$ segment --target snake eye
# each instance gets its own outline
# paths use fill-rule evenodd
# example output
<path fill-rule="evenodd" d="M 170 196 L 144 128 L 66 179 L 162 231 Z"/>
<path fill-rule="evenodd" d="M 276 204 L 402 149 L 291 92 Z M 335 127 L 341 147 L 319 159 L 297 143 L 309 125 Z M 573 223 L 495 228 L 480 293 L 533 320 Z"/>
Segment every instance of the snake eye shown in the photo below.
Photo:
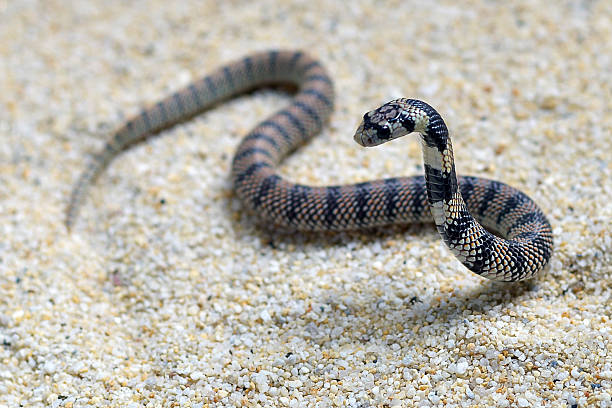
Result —
<path fill-rule="evenodd" d="M 390 138 L 391 132 L 391 130 L 388 124 L 384 124 L 382 125 L 378 125 L 376 128 L 378 138 L 382 140 L 386 140 Z"/>

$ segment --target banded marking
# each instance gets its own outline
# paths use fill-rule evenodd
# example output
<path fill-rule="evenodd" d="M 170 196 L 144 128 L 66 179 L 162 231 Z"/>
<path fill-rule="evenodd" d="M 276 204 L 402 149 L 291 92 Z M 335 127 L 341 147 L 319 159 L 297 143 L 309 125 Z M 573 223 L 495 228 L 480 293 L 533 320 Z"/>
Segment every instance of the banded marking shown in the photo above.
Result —
<path fill-rule="evenodd" d="M 466 196 L 468 198 L 472 196 L 475 187 L 473 181 L 471 177 L 463 177 L 459 183 L 458 184 L 460 193 L 466 204 L 470 204 L 467 202 L 470 200 L 466 200 Z"/>
<path fill-rule="evenodd" d="M 480 217 L 484 217 L 488 209 L 489 205 L 497 195 L 497 191 L 498 191 L 501 185 L 497 182 L 491 181 L 487 186 L 480 206 L 477 211 L 477 213 Z"/>
<path fill-rule="evenodd" d="M 320 74 L 312 74 L 314 75 L 307 76 L 305 79 L 306 82 L 313 82 L 317 81 L 324 82 L 330 86 L 332 86 L 333 85 L 330 78 L 328 76 Z"/>
<path fill-rule="evenodd" d="M 432 146 L 426 143 L 421 143 L 422 147 L 424 164 L 426 162 L 428 166 L 442 172 L 443 170 L 442 160 L 443 160 L 442 154 L 434 145 Z"/>
<path fill-rule="evenodd" d="M 163 101 L 161 101 L 156 104 L 156 108 L 157 110 L 162 123 L 167 122 L 168 122 L 168 117 L 165 104 L 164 105 Z M 154 126 L 157 127 L 158 125 Z"/>
<path fill-rule="evenodd" d="M 428 185 L 428 198 L 430 203 L 443 200 L 447 202 L 452 199 L 454 194 L 457 190 L 457 186 L 453 182 L 453 177 L 437 169 L 426 164 L 424 165 L 425 171 L 425 178 Z"/>
<path fill-rule="evenodd" d="M 370 196 L 370 192 L 371 182 L 363 182 L 355 185 L 354 203 L 355 211 L 355 217 L 357 222 L 361 223 L 368 218 L 370 209 L 368 203 Z"/>
<path fill-rule="evenodd" d="M 204 79 L 205 84 L 206 84 L 208 91 L 214 99 L 215 98 L 217 97 L 217 87 L 211 77 L 212 76 L 206 76 Z"/>
<path fill-rule="evenodd" d="M 304 75 L 306 73 L 312 69 L 316 67 L 321 67 L 320 63 L 316 61 L 313 61 L 306 65 L 307 66 L 302 67 L 300 74 Z"/>
<path fill-rule="evenodd" d="M 290 224 L 296 225 L 297 220 L 299 215 L 303 214 L 305 205 L 309 197 L 311 192 L 311 188 L 297 184 L 295 184 L 289 189 L 288 196 L 288 205 L 286 206 L 286 210 L 285 215 Z"/>
<path fill-rule="evenodd" d="M 179 93 L 174 93 L 173 96 L 174 103 L 176 104 L 178 112 L 181 113 L 185 113 L 186 111 L 185 107 L 182 100 L 182 95 Z"/>
<path fill-rule="evenodd" d="M 293 71 L 297 63 L 301 58 L 304 54 L 302 52 L 298 51 L 293 54 L 288 63 L 288 69 L 289 71 Z"/>
<path fill-rule="evenodd" d="M 303 139 L 307 133 L 306 129 L 299 119 L 294 115 L 286 109 L 285 109 L 277 113 L 280 116 L 285 116 L 291 123 L 294 128 L 297 129 L 300 134 L 300 135 Z"/>
<path fill-rule="evenodd" d="M 134 126 L 134 119 L 131 119 L 126 122 L 125 127 L 130 133 L 133 132 Z"/>
<path fill-rule="evenodd" d="M 252 202 L 255 209 L 259 208 L 261 204 L 265 199 L 270 191 L 273 191 L 276 187 L 277 183 L 280 181 L 280 177 L 276 174 L 272 174 L 262 180 Z"/>
<path fill-rule="evenodd" d="M 264 168 L 272 168 L 272 165 L 268 163 L 262 162 L 257 162 L 252 164 L 243 171 L 237 175 L 235 181 L 237 184 L 241 184 L 244 180 L 245 178 L 253 176 L 254 173 Z"/>
<path fill-rule="evenodd" d="M 515 195 L 511 195 L 505 202 L 504 205 L 498 215 L 496 223 L 499 225 L 501 225 L 503 219 L 520 205 L 522 205 L 522 201 Z"/>
<path fill-rule="evenodd" d="M 232 74 L 229 66 L 225 66 L 223 69 L 224 78 L 226 83 L 228 84 L 228 88 L 230 89 L 235 87 L 233 75 Z"/>
<path fill-rule="evenodd" d="M 304 112 L 317 123 L 317 130 L 321 128 L 322 127 L 322 123 L 321 119 L 317 113 L 308 105 L 298 100 L 296 100 L 293 105 L 297 107 Z M 299 130 L 303 134 L 307 133 L 305 129 L 302 131 L 303 128 Z"/>
<path fill-rule="evenodd" d="M 397 178 L 389 178 L 384 180 L 384 185 L 385 207 L 384 211 L 385 213 L 385 217 L 390 221 L 394 220 L 397 214 L 396 210 L 397 208 L 397 202 L 400 196 L 399 194 L 400 184 Z"/>
<path fill-rule="evenodd" d="M 272 74 L 276 73 L 277 69 L 277 67 L 278 51 L 271 51 L 269 54 L 269 72 L 274 73 Z"/>
<path fill-rule="evenodd" d="M 270 145 L 277 151 L 280 151 L 280 145 L 279 147 L 277 140 L 272 137 L 268 135 L 263 132 L 252 132 L 243 139 L 243 143 L 250 141 L 260 140 L 264 140 Z"/>
<path fill-rule="evenodd" d="M 253 65 L 252 57 L 248 56 L 243 59 L 243 63 L 245 68 L 245 72 L 247 77 L 250 82 L 254 82 L 254 78 Z"/>
<path fill-rule="evenodd" d="M 195 105 L 199 107 L 203 105 L 202 101 L 200 97 L 199 92 L 195 85 L 195 83 L 191 83 L 188 87 L 187 89 L 189 90 L 191 97 L 194 102 Z"/>
<path fill-rule="evenodd" d="M 234 157 L 234 161 L 239 161 L 245 158 L 255 154 L 261 154 L 268 157 L 269 159 L 274 160 L 274 158 L 272 154 L 266 149 L 259 147 L 251 147 L 243 150 L 240 150 Z"/>
<path fill-rule="evenodd" d="M 143 133 L 145 133 L 149 132 L 152 128 L 149 115 L 148 110 L 144 109 L 146 110 L 141 111 L 140 117 L 142 120 L 144 125 L 144 129 Z"/>
<path fill-rule="evenodd" d="M 314 88 L 310 88 L 300 91 L 301 96 L 302 95 L 310 95 L 315 97 L 329 107 L 332 107 L 333 105 L 332 101 L 326 96 L 318 90 Z"/>
<path fill-rule="evenodd" d="M 412 211 L 416 218 L 420 218 L 424 210 L 429 206 L 425 206 L 422 198 L 427 196 L 425 182 L 416 182 L 411 185 L 411 190 L 409 196 L 408 206 Z"/>
<path fill-rule="evenodd" d="M 259 127 L 266 127 L 271 128 L 277 131 L 283 138 L 288 145 L 290 145 L 292 141 L 292 138 L 284 127 L 280 124 L 273 120 L 267 120 L 265 121 L 260 123 Z"/>
<path fill-rule="evenodd" d="M 516 228 L 533 221 L 541 223 L 540 214 L 540 213 L 536 211 L 532 211 L 524 214 L 515 221 L 508 229 L 508 233 L 511 233 Z"/>
<path fill-rule="evenodd" d="M 341 197 L 341 188 L 337 186 L 332 186 L 326 189 L 325 202 L 326 203 L 325 207 L 324 218 L 325 222 L 328 227 L 332 227 L 336 221 L 338 215 L 336 211 L 340 206 L 339 200 Z"/>

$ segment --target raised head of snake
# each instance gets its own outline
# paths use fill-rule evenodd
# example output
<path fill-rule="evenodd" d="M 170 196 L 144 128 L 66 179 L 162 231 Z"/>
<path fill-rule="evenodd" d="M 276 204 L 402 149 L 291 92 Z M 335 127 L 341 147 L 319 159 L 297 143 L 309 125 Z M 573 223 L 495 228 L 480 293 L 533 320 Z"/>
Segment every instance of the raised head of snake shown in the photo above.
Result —
<path fill-rule="evenodd" d="M 528 197 L 521 193 L 513 193 L 501 198 L 485 194 L 478 208 L 482 220 L 490 227 L 501 232 L 505 239 L 490 233 L 472 216 L 462 196 L 455 171 L 452 146 L 446 125 L 439 114 L 430 105 L 418 100 L 404 98 L 391 101 L 364 115 L 364 119 L 354 135 L 354 140 L 363 147 L 375 146 L 416 131 L 421 136 L 428 204 L 438 231 L 446 244 L 460 261 L 469 269 L 481 275 L 502 280 L 518 280 L 530 277 L 545 265 L 550 255 L 552 244 L 552 236 L 549 223 L 535 205 L 531 205 Z M 510 213 L 510 209 L 524 205 L 525 209 L 520 211 L 513 221 L 501 222 L 504 217 Z M 504 203 L 493 218 L 482 216 L 487 208 L 498 206 L 496 200 Z"/>
<path fill-rule="evenodd" d="M 407 109 L 408 105 L 406 99 L 399 99 L 388 102 L 376 109 L 366 113 L 354 136 L 354 140 L 359 144 L 365 147 L 376 146 L 391 140 L 404 136 L 413 132 L 424 134 L 427 128 L 429 121 L 429 116 L 425 112 L 414 109 Z"/>

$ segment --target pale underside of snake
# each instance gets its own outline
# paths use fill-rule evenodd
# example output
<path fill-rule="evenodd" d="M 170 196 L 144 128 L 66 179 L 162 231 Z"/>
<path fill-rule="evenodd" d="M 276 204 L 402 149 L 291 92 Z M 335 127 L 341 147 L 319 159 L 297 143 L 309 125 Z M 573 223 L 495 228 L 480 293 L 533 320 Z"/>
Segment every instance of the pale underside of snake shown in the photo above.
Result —
<path fill-rule="evenodd" d="M 553 244 L 551 227 L 543 212 L 527 195 L 501 182 L 476 177 L 456 176 L 451 142 L 446 125 L 434 109 L 422 101 L 407 99 L 394 100 L 366 114 L 354 137 L 355 141 L 363 146 L 373 146 L 413 132 L 419 133 L 423 152 L 425 175 L 379 180 L 349 185 L 314 187 L 292 183 L 277 174 L 276 168 L 280 161 L 297 147 L 319 132 L 333 110 L 333 84 L 324 67 L 316 60 L 301 51 L 269 51 L 251 55 L 225 66 L 158 102 L 124 123 L 112 136 L 79 178 L 72 192 L 66 214 L 66 226 L 71 229 L 86 191 L 117 154 L 148 136 L 207 109 L 223 100 L 256 88 L 273 84 L 293 84 L 298 86 L 298 92 L 287 106 L 256 126 L 241 142 L 233 159 L 232 176 L 234 190 L 248 209 L 264 219 L 281 227 L 303 230 L 347 230 L 394 224 L 434 222 L 445 244 L 468 269 L 484 277 L 502 281 L 516 281 L 532 277 L 546 265 L 551 255 Z"/>

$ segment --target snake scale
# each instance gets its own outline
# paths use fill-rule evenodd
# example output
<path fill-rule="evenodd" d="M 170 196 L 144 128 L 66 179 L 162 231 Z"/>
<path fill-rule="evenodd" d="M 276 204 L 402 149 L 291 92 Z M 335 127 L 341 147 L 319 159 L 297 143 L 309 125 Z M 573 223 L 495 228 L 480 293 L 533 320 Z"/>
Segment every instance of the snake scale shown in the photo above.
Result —
<path fill-rule="evenodd" d="M 413 132 L 419 133 L 423 152 L 425 176 L 385 179 L 349 185 L 314 187 L 293 183 L 281 177 L 275 170 L 280 161 L 298 146 L 320 131 L 333 110 L 334 91 L 332 81 L 321 64 L 303 52 L 274 50 L 250 55 L 225 66 L 145 109 L 122 125 L 93 159 L 78 180 L 72 192 L 66 214 L 66 224 L 69 229 L 74 223 L 78 209 L 87 189 L 115 156 L 129 146 L 147 137 L 235 95 L 266 85 L 290 83 L 299 87 L 289 105 L 255 127 L 241 142 L 233 159 L 232 178 L 235 192 L 250 210 L 269 222 L 298 230 L 336 230 L 357 229 L 385 225 L 430 222 L 432 218 L 445 244 L 468 269 L 484 277 L 502 281 L 516 281 L 532 277 L 547 264 L 552 252 L 553 243 L 551 227 L 545 215 L 527 195 L 501 182 L 476 177 L 456 176 L 451 142 L 445 122 L 432 107 L 421 101 L 403 98 L 392 101 L 366 114 L 354 137 L 355 141 L 364 146 L 373 146 Z"/>

